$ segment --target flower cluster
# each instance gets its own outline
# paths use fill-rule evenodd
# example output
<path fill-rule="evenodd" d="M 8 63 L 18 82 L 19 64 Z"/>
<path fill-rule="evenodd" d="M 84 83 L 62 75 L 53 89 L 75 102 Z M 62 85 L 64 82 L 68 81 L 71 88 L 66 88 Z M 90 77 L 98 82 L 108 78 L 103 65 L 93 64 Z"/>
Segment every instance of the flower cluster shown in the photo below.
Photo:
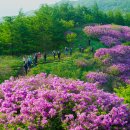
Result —
<path fill-rule="evenodd" d="M 83 81 L 60 78 L 56 76 L 51 75 L 47 76 L 43 73 L 35 76 L 30 77 L 26 77 L 15 80 L 11 79 L 12 80 L 6 81 L 0 85 L 1 92 L 0 105 L 0 124 L 5 124 L 8 128 L 8 124 L 18 126 L 18 129 L 20 130 L 21 125 L 27 126 L 29 130 L 44 129 L 58 129 L 56 127 L 62 127 L 59 129 L 78 130 L 87 130 L 85 129 L 94 130 L 100 130 L 121 129 L 128 130 L 130 123 L 130 112 L 126 105 L 123 104 L 123 99 L 119 98 L 114 94 L 107 93 L 101 90 L 98 90 L 95 84 L 89 83 L 84 83 Z M 53 126 L 53 128 L 50 127 Z"/>
<path fill-rule="evenodd" d="M 111 46 L 121 44 L 121 42 L 116 38 L 115 38 L 108 36 L 102 36 L 100 39 L 100 41 L 106 45 L 106 46 L 111 47 Z"/>
<path fill-rule="evenodd" d="M 118 45 L 125 41 L 130 41 L 130 28 L 126 26 L 113 25 L 109 24 L 110 25 L 105 25 L 89 26 L 85 27 L 84 31 L 88 36 L 98 39 L 107 46 L 110 47 L 116 45 Z"/>
<path fill-rule="evenodd" d="M 86 77 L 89 81 L 93 83 L 97 83 L 101 85 L 105 83 L 107 83 L 108 79 L 109 79 L 108 75 L 102 72 L 91 72 L 87 74 Z"/>
<path fill-rule="evenodd" d="M 129 74 L 130 68 L 130 46 L 116 45 L 118 46 L 113 47 L 108 49 L 104 48 L 97 50 L 95 54 L 95 57 L 97 57 L 101 59 L 102 59 L 102 57 L 106 55 L 110 55 L 111 59 L 104 59 L 107 60 L 111 60 L 107 62 L 111 63 L 109 67 L 109 72 L 111 67 L 111 69 L 116 68 L 119 72 L 119 77 L 128 83 L 128 80 L 130 80 L 130 72 Z"/>

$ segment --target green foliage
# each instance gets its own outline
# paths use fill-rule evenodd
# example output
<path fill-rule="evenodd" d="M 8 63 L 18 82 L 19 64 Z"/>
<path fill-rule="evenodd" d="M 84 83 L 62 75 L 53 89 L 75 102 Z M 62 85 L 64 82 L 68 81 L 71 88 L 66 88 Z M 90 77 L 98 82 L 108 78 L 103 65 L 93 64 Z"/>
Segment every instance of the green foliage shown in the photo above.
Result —
<path fill-rule="evenodd" d="M 48 74 L 52 74 L 60 76 L 61 77 L 72 78 L 76 79 L 81 77 L 80 76 L 81 70 L 77 68 L 74 64 L 74 62 L 70 60 L 65 60 L 67 61 L 59 62 L 55 62 L 42 65 L 38 65 L 37 67 L 32 69 L 29 73 L 29 75 L 36 74 L 41 73 L 39 72 L 44 72 Z"/>
<path fill-rule="evenodd" d="M 115 11 L 115 15 L 114 13 L 115 17 L 116 18 L 114 23 L 121 25 L 124 25 L 124 19 L 122 13 L 119 11 Z"/>
<path fill-rule="evenodd" d="M 77 34 L 75 33 L 69 33 L 66 35 L 66 39 L 68 43 L 70 43 L 74 42 L 75 38 L 76 40 Z"/>
<path fill-rule="evenodd" d="M 124 14 L 120 11 L 110 12 L 107 13 L 100 10 L 100 5 L 98 8 L 98 4 L 94 4 L 96 5 L 94 7 L 90 9 L 84 6 L 74 6 L 68 3 L 63 4 L 51 6 L 46 5 L 42 5 L 39 9 L 34 12 L 33 15 L 28 16 L 23 13 L 21 9 L 18 15 L 14 17 L 15 16 L 9 17 L 4 17 L 2 23 L 0 23 L 0 54 L 8 55 L 13 54 L 13 55 L 30 54 L 36 52 L 41 52 L 50 50 L 63 48 L 67 44 L 66 40 L 70 43 L 70 42 L 74 42 L 80 44 L 80 39 L 83 38 L 83 44 L 85 44 L 86 37 L 84 33 L 81 31 L 81 27 L 82 27 L 87 24 L 95 23 L 99 24 L 104 23 L 114 23 L 126 25 L 130 25 L 129 18 L 130 18 L 130 14 L 128 13 Z M 68 34 L 66 39 L 64 34 L 69 30 L 75 33 L 71 34 Z"/>
<path fill-rule="evenodd" d="M 47 126 L 45 126 L 44 130 L 63 130 L 64 127 L 62 125 L 61 118 L 57 116 L 49 120 L 49 122 Z"/>
<path fill-rule="evenodd" d="M 125 44 L 123 45 L 130 46 L 130 42 L 125 42 L 127 43 L 123 43 Z"/>
<path fill-rule="evenodd" d="M 125 16 L 125 24 L 129 26 L 130 26 L 130 13 L 126 13 Z"/>
<path fill-rule="evenodd" d="M 60 20 L 62 21 L 60 21 L 65 28 L 69 29 L 74 27 L 74 21 L 72 20 L 66 21 L 62 19 Z"/>
<path fill-rule="evenodd" d="M 82 68 L 86 68 L 87 66 L 87 61 L 84 59 L 82 58 L 77 60 L 76 59 L 75 63 L 77 67 Z"/>
<path fill-rule="evenodd" d="M 115 90 L 116 94 L 120 97 L 123 97 L 125 102 L 126 103 L 130 104 L 130 85 L 128 85 L 125 87 L 115 88 Z"/>

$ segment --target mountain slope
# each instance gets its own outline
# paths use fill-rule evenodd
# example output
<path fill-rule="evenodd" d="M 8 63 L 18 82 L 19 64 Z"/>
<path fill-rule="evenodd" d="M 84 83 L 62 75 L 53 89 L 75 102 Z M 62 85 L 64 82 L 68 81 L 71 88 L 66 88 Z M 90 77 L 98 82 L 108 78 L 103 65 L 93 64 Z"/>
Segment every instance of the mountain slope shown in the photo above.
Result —
<path fill-rule="evenodd" d="M 80 5 L 78 4 L 83 5 L 89 7 L 93 6 L 96 2 L 97 3 L 100 9 L 103 10 L 107 11 L 110 10 L 117 10 L 118 9 L 126 12 L 130 12 L 130 0 L 70 0 L 70 1 L 70 3 L 72 3 L 74 5 Z M 69 1 L 69 0 L 62 0 L 62 2 L 66 2 Z"/>

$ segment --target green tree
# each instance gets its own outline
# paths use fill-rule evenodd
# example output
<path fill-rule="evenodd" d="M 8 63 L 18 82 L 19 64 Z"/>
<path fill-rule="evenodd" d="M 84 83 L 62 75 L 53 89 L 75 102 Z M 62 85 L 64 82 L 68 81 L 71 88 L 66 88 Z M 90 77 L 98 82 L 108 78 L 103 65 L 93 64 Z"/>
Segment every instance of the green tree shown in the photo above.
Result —
<path fill-rule="evenodd" d="M 107 16 L 108 14 L 108 23 L 113 23 L 115 18 L 114 17 L 114 12 L 112 11 L 108 11 Z"/>
<path fill-rule="evenodd" d="M 75 28 L 74 27 L 74 21 L 72 20 L 66 21 L 62 19 L 60 20 L 62 21 L 60 21 L 63 26 L 67 29 Z"/>
<path fill-rule="evenodd" d="M 130 26 L 130 13 L 126 13 L 125 16 L 125 24 L 129 26 Z"/>
<path fill-rule="evenodd" d="M 76 40 L 77 34 L 72 32 L 73 33 L 69 33 L 66 35 L 66 39 L 68 43 L 70 43 L 74 42 L 75 38 Z"/>
<path fill-rule="evenodd" d="M 124 19 L 122 14 L 118 9 L 117 11 L 115 11 L 114 15 L 115 19 L 114 23 L 115 21 L 115 23 L 120 25 L 124 25 Z"/>

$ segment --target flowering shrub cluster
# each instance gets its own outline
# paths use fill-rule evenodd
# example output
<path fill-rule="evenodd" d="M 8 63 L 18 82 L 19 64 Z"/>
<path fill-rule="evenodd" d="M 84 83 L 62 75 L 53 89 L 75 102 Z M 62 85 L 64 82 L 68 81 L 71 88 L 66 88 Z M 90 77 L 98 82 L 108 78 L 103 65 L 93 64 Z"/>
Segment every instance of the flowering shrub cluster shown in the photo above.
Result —
<path fill-rule="evenodd" d="M 130 83 L 129 80 L 130 82 L 130 46 L 118 45 L 117 46 L 107 49 L 108 48 L 103 48 L 96 51 L 95 56 L 96 57 L 100 58 L 100 60 L 103 56 L 108 55 L 110 55 L 111 58 L 107 59 L 104 60 L 108 60 L 110 60 L 108 61 L 107 62 L 107 66 L 108 64 L 108 62 L 110 63 L 110 65 L 108 69 L 109 69 L 109 71 L 114 68 L 116 68 L 119 72 L 119 77 L 127 83 Z M 103 59 L 104 64 L 105 63 L 104 61 Z"/>
<path fill-rule="evenodd" d="M 130 115 L 129 117 L 130 112 L 126 105 L 123 104 L 123 99 L 119 98 L 114 94 L 110 94 L 97 89 L 95 84 L 89 83 L 85 83 L 82 81 L 77 81 L 69 79 L 60 78 L 56 76 L 55 77 L 51 75 L 47 76 L 43 73 L 35 76 L 30 77 L 26 77 L 15 80 L 11 79 L 12 80 L 6 81 L 0 85 L 1 92 L 0 105 L 0 124 L 4 124 L 7 129 L 8 124 L 15 126 L 17 125 L 19 130 L 23 126 L 27 126 L 29 130 L 44 129 L 50 129 L 52 130 L 57 129 L 80 130 L 87 130 L 85 129 L 94 130 L 101 130 L 119 129 L 128 130 L 130 127 Z"/>
<path fill-rule="evenodd" d="M 86 77 L 89 81 L 93 83 L 97 83 L 101 85 L 104 85 L 102 84 L 107 83 L 109 78 L 108 75 L 102 72 L 91 72 L 89 73 L 88 73 Z"/>
<path fill-rule="evenodd" d="M 110 47 L 114 45 L 118 45 L 119 44 L 120 46 L 121 42 L 116 38 L 115 38 L 108 36 L 102 36 L 100 39 L 101 42 L 105 44 L 105 45 Z"/>
<path fill-rule="evenodd" d="M 125 41 L 130 41 L 130 28 L 126 26 L 113 25 L 109 24 L 110 25 L 105 25 L 89 26 L 85 27 L 84 31 L 88 36 L 98 39 L 107 46 L 110 47 L 116 45 L 118 45 Z"/>

